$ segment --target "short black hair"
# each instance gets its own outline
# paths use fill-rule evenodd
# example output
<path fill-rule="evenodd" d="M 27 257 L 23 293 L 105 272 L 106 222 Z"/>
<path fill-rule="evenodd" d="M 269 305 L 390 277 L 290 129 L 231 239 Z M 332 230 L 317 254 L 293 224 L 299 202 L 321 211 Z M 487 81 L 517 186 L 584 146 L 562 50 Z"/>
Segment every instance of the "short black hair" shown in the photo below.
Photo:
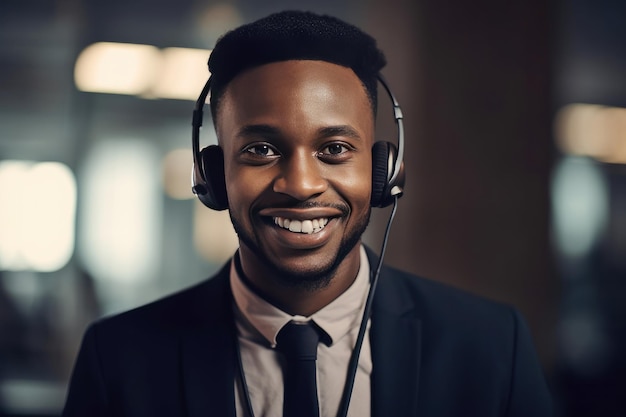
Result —
<path fill-rule="evenodd" d="M 215 119 L 220 100 L 228 83 L 240 73 L 251 68 L 270 63 L 291 60 L 316 60 L 328 62 L 351 68 L 364 85 L 374 113 L 376 114 L 378 73 L 386 64 L 385 56 L 377 47 L 375 39 L 358 28 L 335 17 L 303 11 L 286 11 L 270 15 L 254 22 L 239 27 L 223 35 L 216 44 L 210 56 L 208 64 L 211 75 L 211 112 Z"/>

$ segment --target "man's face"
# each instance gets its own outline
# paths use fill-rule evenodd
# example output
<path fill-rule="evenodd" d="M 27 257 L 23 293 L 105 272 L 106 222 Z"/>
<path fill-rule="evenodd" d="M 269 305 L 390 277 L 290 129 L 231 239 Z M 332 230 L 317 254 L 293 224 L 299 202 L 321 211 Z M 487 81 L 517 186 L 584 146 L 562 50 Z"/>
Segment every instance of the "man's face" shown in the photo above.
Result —
<path fill-rule="evenodd" d="M 371 184 L 371 149 L 374 131 L 372 110 L 364 87 L 351 69 L 321 61 L 285 61 L 256 67 L 237 76 L 224 91 L 217 118 L 218 138 L 224 153 L 225 176 L 231 218 L 240 239 L 240 252 L 246 273 L 271 273 L 280 283 L 311 288 L 322 286 L 328 282 L 345 257 L 358 257 L 358 242 L 369 220 Z"/>

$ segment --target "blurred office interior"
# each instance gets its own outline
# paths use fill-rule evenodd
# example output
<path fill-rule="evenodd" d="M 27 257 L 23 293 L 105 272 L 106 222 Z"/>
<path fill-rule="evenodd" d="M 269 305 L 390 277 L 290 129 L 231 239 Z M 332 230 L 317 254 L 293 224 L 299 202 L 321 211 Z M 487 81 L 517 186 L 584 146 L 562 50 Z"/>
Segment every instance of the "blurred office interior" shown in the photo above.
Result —
<path fill-rule="evenodd" d="M 386 259 L 390 264 L 518 307 L 527 319 L 555 399 L 558 416 L 626 416 L 626 194 L 626 2 L 605 0 L 520 1 L 350 0 L 286 1 L 218 0 L 3 0 L 0 4 L 0 416 L 58 416 L 82 333 L 92 320 L 143 304 L 206 278 L 231 256 L 238 245 L 226 213 L 204 209 L 190 193 L 191 151 L 191 110 L 208 74 L 205 63 L 217 38 L 227 30 L 280 9 L 294 8 L 332 14 L 356 24 L 375 36 L 390 62 L 384 72 L 404 110 L 407 139 L 405 159 L 408 183 L 392 231 Z M 388 210 L 376 210 L 364 241 L 378 251 Z M 393 140 L 395 133 L 390 105 L 383 97 L 379 106 L 379 139 Z M 205 119 L 203 147 L 215 141 L 211 123 Z"/>

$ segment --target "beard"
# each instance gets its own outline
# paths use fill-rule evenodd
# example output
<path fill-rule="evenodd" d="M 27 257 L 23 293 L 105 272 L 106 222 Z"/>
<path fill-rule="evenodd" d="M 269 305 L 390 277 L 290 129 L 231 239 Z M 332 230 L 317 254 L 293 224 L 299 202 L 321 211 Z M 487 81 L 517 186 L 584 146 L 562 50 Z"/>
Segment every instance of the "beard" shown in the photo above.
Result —
<path fill-rule="evenodd" d="M 344 259 L 354 248 L 361 238 L 370 221 L 371 213 L 371 206 L 356 222 L 347 232 L 343 238 L 337 252 L 333 258 L 329 261 L 315 269 L 311 269 L 306 271 L 295 271 L 284 267 L 284 265 L 274 262 L 267 256 L 261 240 L 257 236 L 253 236 L 245 231 L 240 222 L 233 216 L 231 210 L 229 213 L 234 229 L 242 243 L 246 245 L 264 265 L 267 273 L 281 285 L 306 290 L 312 292 L 327 287 L 335 275 L 338 268 Z"/>

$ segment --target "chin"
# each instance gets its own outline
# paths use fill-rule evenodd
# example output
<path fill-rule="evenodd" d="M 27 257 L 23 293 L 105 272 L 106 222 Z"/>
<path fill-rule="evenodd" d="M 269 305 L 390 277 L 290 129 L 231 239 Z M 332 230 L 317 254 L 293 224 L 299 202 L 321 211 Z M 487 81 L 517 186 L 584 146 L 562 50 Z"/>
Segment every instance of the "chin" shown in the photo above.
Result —
<path fill-rule="evenodd" d="M 282 256 L 280 254 L 272 253 L 251 234 L 247 234 L 238 221 L 231 215 L 231 219 L 240 241 L 240 246 L 244 248 L 256 258 L 257 263 L 268 277 L 284 287 L 299 288 L 310 291 L 314 291 L 327 287 L 332 281 L 342 263 L 360 241 L 361 236 L 370 220 L 369 211 L 340 242 L 331 243 L 307 253 L 299 254 L 297 252 Z"/>
<path fill-rule="evenodd" d="M 276 273 L 275 277 L 282 285 L 312 291 L 318 290 L 327 287 L 336 273 L 339 263 L 335 260 L 321 267 L 318 263 L 314 267 L 307 264 L 290 268 L 285 265 L 273 265 L 273 268 Z"/>

